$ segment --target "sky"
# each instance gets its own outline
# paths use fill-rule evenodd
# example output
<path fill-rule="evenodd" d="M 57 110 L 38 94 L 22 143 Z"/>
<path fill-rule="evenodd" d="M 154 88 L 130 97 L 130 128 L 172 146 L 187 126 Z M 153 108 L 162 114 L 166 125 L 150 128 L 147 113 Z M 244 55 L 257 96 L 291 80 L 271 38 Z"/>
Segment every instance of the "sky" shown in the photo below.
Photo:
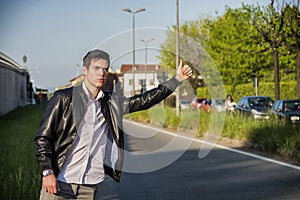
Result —
<path fill-rule="evenodd" d="M 165 33 L 167 28 L 176 24 L 176 0 L 86 0 L 3 0 L 0 4 L 0 51 L 14 60 L 21 65 L 28 68 L 35 86 L 52 90 L 57 87 L 69 84 L 71 79 L 80 74 L 83 56 L 90 50 L 100 48 L 110 53 L 112 61 L 111 65 L 113 70 L 119 69 L 122 63 L 127 64 L 132 63 L 132 43 L 133 15 L 121 10 L 128 7 L 133 11 L 144 7 L 146 11 L 135 14 L 135 34 L 136 64 L 145 63 L 145 43 L 139 40 L 153 40 L 147 43 L 147 63 L 158 63 L 157 55 L 159 51 L 159 47 L 166 37 Z M 226 6 L 233 8 L 241 7 L 242 2 L 246 4 L 266 6 L 271 0 L 179 0 L 179 24 L 188 21 L 194 21 L 203 17 L 221 15 L 224 11 Z M 23 55 L 27 55 L 27 62 L 23 63 Z"/>

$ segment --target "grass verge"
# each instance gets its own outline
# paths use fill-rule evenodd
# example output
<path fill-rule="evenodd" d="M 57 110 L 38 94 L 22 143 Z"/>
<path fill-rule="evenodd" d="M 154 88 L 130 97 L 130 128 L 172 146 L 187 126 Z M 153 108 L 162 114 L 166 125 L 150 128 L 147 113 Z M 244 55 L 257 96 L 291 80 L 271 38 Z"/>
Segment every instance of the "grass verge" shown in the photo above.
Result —
<path fill-rule="evenodd" d="M 1 190 L 0 195 L 0 199 L 6 200 L 19 199 L 17 200 L 28 199 L 32 200 L 39 199 L 39 195 L 41 182 L 41 177 L 39 168 L 35 156 L 35 152 L 33 144 L 34 136 L 39 124 L 44 108 L 36 105 L 30 105 L 32 106 L 21 107 L 1 117 L 0 118 L 0 134 L 1 138 L 0 143 L 0 151 L 1 155 L 0 160 L 0 186 Z"/>

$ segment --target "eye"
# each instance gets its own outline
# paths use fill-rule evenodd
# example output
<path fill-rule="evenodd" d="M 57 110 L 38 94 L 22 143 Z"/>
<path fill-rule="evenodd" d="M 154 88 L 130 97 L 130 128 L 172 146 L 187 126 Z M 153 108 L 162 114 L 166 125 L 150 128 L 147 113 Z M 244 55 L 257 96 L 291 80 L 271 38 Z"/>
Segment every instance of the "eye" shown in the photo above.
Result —
<path fill-rule="evenodd" d="M 99 71 L 100 69 L 104 72 L 108 72 L 108 67 L 103 68 L 105 67 L 95 66 L 94 67 L 93 66 L 94 70 Z"/>

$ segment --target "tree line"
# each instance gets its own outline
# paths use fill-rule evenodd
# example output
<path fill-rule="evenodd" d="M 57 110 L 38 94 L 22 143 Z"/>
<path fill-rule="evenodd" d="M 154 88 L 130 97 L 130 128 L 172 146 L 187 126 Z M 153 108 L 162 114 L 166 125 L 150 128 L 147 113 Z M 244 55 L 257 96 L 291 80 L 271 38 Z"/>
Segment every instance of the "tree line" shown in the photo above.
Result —
<path fill-rule="evenodd" d="M 224 14 L 215 17 L 209 16 L 200 18 L 194 21 L 188 21 L 181 24 L 179 28 L 179 54 L 185 62 L 197 69 L 192 84 L 195 89 L 201 85 L 197 77 L 204 77 L 204 82 L 213 81 L 220 84 L 220 80 L 211 78 L 220 75 L 224 84 L 234 87 L 238 85 L 251 82 L 253 78 L 257 78 L 262 82 L 274 82 L 275 94 L 275 99 L 280 99 L 280 93 L 279 82 L 296 81 L 296 95 L 300 100 L 300 21 L 299 0 L 291 2 L 270 0 L 270 3 L 266 6 L 242 4 L 240 8 L 234 8 L 226 7 Z M 161 45 L 160 56 L 161 66 L 176 66 L 175 60 L 176 36 L 176 25 L 168 28 L 166 41 Z M 217 65 L 218 73 L 214 71 L 211 65 Z"/>

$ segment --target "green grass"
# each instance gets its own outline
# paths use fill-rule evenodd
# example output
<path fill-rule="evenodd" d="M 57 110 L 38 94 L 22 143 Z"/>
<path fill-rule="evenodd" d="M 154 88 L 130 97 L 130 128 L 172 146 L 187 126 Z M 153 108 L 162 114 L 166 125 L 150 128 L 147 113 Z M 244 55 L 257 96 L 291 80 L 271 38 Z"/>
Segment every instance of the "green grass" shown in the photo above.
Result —
<path fill-rule="evenodd" d="M 191 111 L 185 110 L 182 111 L 180 116 L 176 116 L 176 110 L 167 106 L 162 105 L 164 104 L 160 104 L 148 109 L 150 110 L 145 110 L 129 114 L 125 116 L 126 119 L 130 119 L 134 121 L 142 122 L 147 123 L 152 123 L 165 128 L 168 129 L 175 130 L 179 129 L 183 130 L 187 130 L 191 129 L 195 127 L 192 122 L 196 122 L 195 121 L 190 119 L 197 119 L 199 118 L 199 114 L 200 113 Z"/>
<path fill-rule="evenodd" d="M 34 148 L 33 144 L 34 136 L 40 122 L 44 107 L 36 106 L 31 106 L 21 107 L 1 117 L 0 118 L 0 133 L 1 137 L 0 144 L 0 151 L 1 155 L 0 160 L 0 186 L 1 190 L 0 195 L 0 199 L 6 200 L 15 199 L 21 200 L 22 199 L 31 199 L 29 200 L 39 199 L 39 195 L 41 182 L 41 177 L 39 168 L 36 161 Z"/>

